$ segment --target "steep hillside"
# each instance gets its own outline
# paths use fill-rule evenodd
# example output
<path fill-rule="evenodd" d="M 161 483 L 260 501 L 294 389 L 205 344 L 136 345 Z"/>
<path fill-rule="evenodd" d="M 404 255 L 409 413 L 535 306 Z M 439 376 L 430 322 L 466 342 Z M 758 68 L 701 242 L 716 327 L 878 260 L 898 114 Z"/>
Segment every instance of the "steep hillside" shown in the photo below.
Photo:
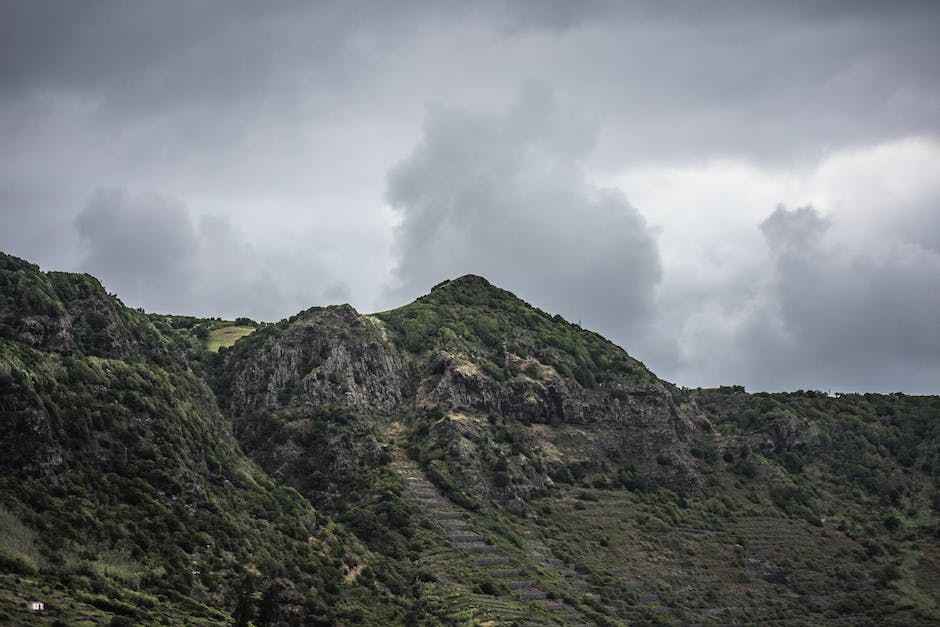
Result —
<path fill-rule="evenodd" d="M 936 513 L 932 489 L 937 431 L 924 427 L 938 400 L 877 396 L 882 409 L 844 418 L 849 399 L 816 410 L 768 413 L 767 395 L 746 395 L 740 389 L 686 391 L 656 378 L 644 366 L 601 337 L 534 308 L 476 276 L 443 283 L 409 306 L 366 317 L 347 306 L 313 309 L 261 331 L 220 355 L 216 388 L 248 453 L 269 472 L 352 526 L 379 553 L 406 556 L 426 580 L 423 601 L 456 616 L 513 618 L 520 598 L 534 598 L 546 622 L 663 622 L 820 621 L 843 617 L 857 623 L 913 622 L 936 619 Z M 859 426 L 878 461 L 869 498 L 857 492 L 857 450 L 840 446 L 849 436 L 837 434 Z M 891 494 L 890 477 L 909 478 L 911 507 L 872 502 Z M 442 539 L 421 523 L 432 519 L 458 552 L 445 560 L 435 559 Z M 894 411 L 893 430 L 884 431 L 873 418 Z M 905 438 L 920 442 L 918 457 L 905 452 Z M 751 424 L 738 417 L 755 413 L 767 416 Z M 489 590 L 490 604 L 473 596 Z"/>
<path fill-rule="evenodd" d="M 5 255 L 0 258 L 0 491 L 4 498 L 0 511 L 1 621 L 101 621 L 112 615 L 133 622 L 219 622 L 250 618 L 268 622 L 358 622 L 365 617 L 394 621 L 397 610 L 382 585 L 361 583 L 349 575 L 369 565 L 370 554 L 353 536 L 321 515 L 293 490 L 275 483 L 246 458 L 232 436 L 230 422 L 218 411 L 212 391 L 190 368 L 185 355 L 142 314 L 126 308 L 89 275 L 43 274 L 34 266 Z M 26 615 L 26 599 L 43 598 L 48 609 L 42 617 Z"/>
<path fill-rule="evenodd" d="M 313 309 L 261 331 L 226 353 L 216 393 L 236 418 L 256 413 L 334 404 L 374 416 L 400 416 L 412 432 L 413 455 L 427 465 L 439 460 L 453 470 L 458 485 L 480 497 L 507 503 L 523 500 L 553 484 L 554 478 L 606 471 L 626 481 L 651 481 L 682 492 L 694 489 L 698 476 L 691 447 L 695 416 L 677 401 L 678 389 L 657 379 L 643 365 L 603 338 L 538 310 L 478 277 L 468 276 L 437 286 L 430 294 L 403 308 L 364 317 L 348 306 Z"/>
<path fill-rule="evenodd" d="M 743 389 L 688 390 L 661 380 L 620 348 L 471 275 L 442 283 L 410 305 L 366 316 L 345 305 L 309 309 L 275 324 L 234 323 L 130 311 L 89 276 L 42 272 L 25 262 L 3 255 L 0 259 L 0 492 L 0 620 L 141 623 L 606 625 L 633 624 L 928 624 L 940 621 L 940 452 L 940 397 L 745 393 Z M 26 613 L 26 598 L 42 598 L 50 609 L 40 616 Z M 219 343 L 226 327 L 249 335 Z"/>
<path fill-rule="evenodd" d="M 409 410 L 416 416 L 409 422 L 415 447 L 411 453 L 425 464 L 445 468 L 458 486 L 480 496 L 509 504 L 522 501 L 551 487 L 555 480 L 604 471 L 627 481 L 642 477 L 681 492 L 693 490 L 698 479 L 690 445 L 695 417 L 675 401 L 676 388 L 657 379 L 643 365 L 603 338 L 535 308 L 478 277 L 468 276 L 441 284 L 410 305 L 375 316 L 397 345 L 401 346 L 413 371 L 415 390 Z"/>

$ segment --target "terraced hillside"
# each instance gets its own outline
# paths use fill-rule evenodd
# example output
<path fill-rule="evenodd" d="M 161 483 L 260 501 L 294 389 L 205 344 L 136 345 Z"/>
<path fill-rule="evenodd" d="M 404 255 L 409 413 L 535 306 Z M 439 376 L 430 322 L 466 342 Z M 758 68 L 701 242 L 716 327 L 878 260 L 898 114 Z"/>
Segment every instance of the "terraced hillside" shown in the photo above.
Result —
<path fill-rule="evenodd" d="M 449 609 L 445 615 L 453 621 L 468 620 L 480 622 L 515 620 L 534 625 L 543 624 L 587 625 L 586 618 L 568 599 L 575 599 L 586 590 L 581 580 L 552 577 L 550 586 L 540 583 L 540 578 L 545 578 L 544 566 L 547 562 L 543 552 L 533 545 L 507 546 L 498 538 L 495 543 L 487 538 L 488 532 L 473 522 L 477 515 L 453 503 L 429 480 L 417 465 L 406 457 L 396 438 L 392 440 L 392 466 L 403 478 L 407 493 L 419 503 L 425 516 L 441 527 L 454 551 L 420 556 L 422 566 L 441 575 L 437 579 L 444 591 L 442 596 Z M 462 576 L 447 586 L 447 575 L 456 569 Z M 477 582 L 470 591 L 460 589 L 465 581 Z M 390 432 L 400 434 L 400 423 L 392 423 Z M 562 564 L 557 560 L 552 560 L 552 567 Z"/>
<path fill-rule="evenodd" d="M 897 395 L 747 394 L 743 389 L 687 390 L 659 379 L 620 348 L 473 276 L 445 282 L 409 306 L 365 316 L 347 305 L 312 308 L 275 324 L 240 321 L 248 335 L 209 345 L 230 322 L 130 311 L 89 276 L 42 272 L 26 262 L 2 255 L 0 266 L 0 621 L 21 623 L 261 624 L 546 625 L 697 624 L 931 624 L 940 622 L 940 398 Z M 43 613 L 26 611 L 29 598 L 47 602 Z"/>

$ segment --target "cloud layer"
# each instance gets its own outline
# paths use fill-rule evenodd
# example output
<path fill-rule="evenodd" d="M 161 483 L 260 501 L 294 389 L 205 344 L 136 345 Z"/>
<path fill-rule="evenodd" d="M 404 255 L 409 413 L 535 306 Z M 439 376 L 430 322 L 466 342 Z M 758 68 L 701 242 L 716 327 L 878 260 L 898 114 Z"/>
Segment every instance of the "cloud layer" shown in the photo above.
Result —
<path fill-rule="evenodd" d="M 829 237 L 830 228 L 837 228 L 810 206 L 790 211 L 780 207 L 760 225 L 774 263 L 767 296 L 767 319 L 756 321 L 741 340 L 756 348 L 762 344 L 767 347 L 768 363 L 782 365 L 808 385 L 813 379 L 840 389 L 888 389 L 913 388 L 925 391 L 934 386 L 940 371 L 940 330 L 934 321 L 940 320 L 940 254 L 910 242 L 887 239 L 859 242 L 853 249 L 840 246 Z M 768 386 L 777 368 L 764 368 Z"/>
<path fill-rule="evenodd" d="M 150 309 L 161 312 L 211 316 L 251 315 L 264 319 L 278 316 L 283 306 L 277 283 L 259 255 L 240 236 L 224 217 L 206 217 L 195 225 L 187 208 L 177 200 L 154 194 L 130 194 L 124 190 L 96 190 L 75 221 L 82 253 L 81 266 L 102 279 L 107 287 L 132 305 L 146 303 Z"/>
<path fill-rule="evenodd" d="M 790 209 L 780 206 L 758 225 L 764 240 L 766 258 L 753 260 L 754 282 L 745 290 L 714 291 L 696 301 L 697 309 L 686 295 L 679 303 L 676 329 L 678 354 L 673 367 L 680 381 L 697 379 L 706 385 L 739 380 L 758 390 L 827 389 L 842 391 L 905 391 L 927 393 L 935 389 L 940 372 L 940 333 L 935 322 L 940 314 L 940 252 L 889 232 L 859 236 L 838 219 L 827 217 L 811 206 Z"/>
<path fill-rule="evenodd" d="M 452 109 L 437 109 L 431 112 L 420 143 L 408 158 L 395 166 L 389 177 L 387 200 L 402 215 L 396 243 L 399 259 L 396 274 L 399 294 L 408 297 L 418 296 L 440 280 L 468 273 L 481 274 L 551 311 L 558 312 L 601 331 L 626 338 L 626 331 L 642 328 L 652 314 L 655 289 L 662 276 L 656 240 L 641 214 L 617 190 L 593 188 L 585 179 L 580 165 L 593 143 L 594 131 L 569 112 L 559 111 L 549 91 L 530 87 L 504 112 L 474 114 Z"/>
<path fill-rule="evenodd" d="M 165 3 L 108 0 L 79 5 L 41 0 L 8 0 L 0 8 L 0 248 L 52 268 L 95 272 L 129 304 L 153 310 L 276 319 L 315 304 L 349 300 L 363 311 L 396 307 L 447 276 L 479 272 L 537 305 L 608 334 L 663 376 L 687 386 L 742 383 L 753 389 L 817 387 L 938 392 L 937 259 L 940 248 L 940 4 L 929 2 L 809 2 L 687 3 L 586 1 L 397 3 L 337 2 L 262 4 L 238 0 L 183 7 Z"/>

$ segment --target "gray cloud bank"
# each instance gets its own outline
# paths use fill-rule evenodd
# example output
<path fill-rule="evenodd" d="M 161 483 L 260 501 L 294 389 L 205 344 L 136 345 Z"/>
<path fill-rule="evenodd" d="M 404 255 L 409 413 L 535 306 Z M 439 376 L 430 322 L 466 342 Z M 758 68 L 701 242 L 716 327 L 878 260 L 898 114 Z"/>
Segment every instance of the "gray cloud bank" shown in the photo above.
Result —
<path fill-rule="evenodd" d="M 938 243 L 900 228 L 871 240 L 852 234 L 837 239 L 841 226 L 810 206 L 790 210 L 780 206 L 754 228 L 763 235 L 766 259 L 753 261 L 759 278 L 754 284 L 704 296 L 692 290 L 668 301 L 660 297 L 659 284 L 677 277 L 663 277 L 656 235 L 639 211 L 618 192 L 594 188 L 582 174 L 582 161 L 590 151 L 595 132 L 569 111 L 560 110 L 548 91 L 530 88 L 508 110 L 480 115 L 446 108 L 430 111 L 422 138 L 410 156 L 390 171 L 387 199 L 400 213 L 395 295 L 400 302 L 418 295 L 440 280 L 466 273 L 481 274 L 543 308 L 602 332 L 649 362 L 661 376 L 710 383 L 745 383 L 757 389 L 903 390 L 921 392 L 935 391 L 940 379 L 940 258 Z M 717 314 L 701 310 L 709 300 L 720 304 Z"/>
<path fill-rule="evenodd" d="M 784 365 L 794 379 L 825 381 L 838 388 L 854 387 L 866 389 L 935 389 L 940 379 L 940 260 L 940 253 L 903 240 L 872 241 L 851 249 L 836 244 L 827 237 L 834 226 L 809 207 L 789 211 L 779 207 L 761 226 L 773 260 L 769 305 L 773 307 L 780 324 L 777 335 L 767 328 L 760 336 L 752 331 L 743 339 L 758 347 L 766 337 L 768 365 Z M 763 376 L 767 382 L 778 368 L 769 367 Z"/>
<path fill-rule="evenodd" d="M 145 303 L 152 311 L 209 316 L 223 315 L 232 316 L 241 312 L 263 318 L 278 317 L 284 305 L 277 283 L 259 255 L 242 238 L 224 217 L 205 217 L 196 224 L 185 206 L 176 200 L 155 194 L 135 194 L 113 189 L 97 190 L 75 219 L 82 255 L 80 267 L 102 278 L 106 286 L 131 305 Z"/>
<path fill-rule="evenodd" d="M 742 383 L 756 389 L 811 387 L 940 392 L 939 308 L 940 192 L 926 164 L 916 185 L 893 162 L 895 153 L 829 181 L 822 201 L 808 192 L 807 174 L 835 153 L 849 156 L 906 139 L 928 148 L 903 153 L 936 160 L 940 125 L 940 4 L 933 2 L 441 2 L 201 3 L 187 6 L 135 1 L 81 3 L 9 0 L 0 9 L 0 248 L 53 268 L 94 272 L 129 304 L 157 311 L 276 319 L 311 305 L 347 300 L 363 310 L 393 307 L 460 273 L 477 272 L 535 304 L 609 335 L 665 377 L 686 385 Z M 698 169 L 724 160 L 740 164 L 742 188 L 757 189 L 768 171 L 802 180 L 793 195 L 764 199 L 747 211 L 749 229 L 721 232 L 731 210 L 715 206 L 694 254 L 713 255 L 698 267 L 680 255 L 694 219 L 616 182 L 625 171 Z M 853 211 L 840 191 L 882 182 L 879 210 Z M 776 202 L 816 207 L 772 210 Z"/>
<path fill-rule="evenodd" d="M 940 61 L 940 7 L 934 2 L 751 2 L 737 3 L 657 2 L 494 2 L 466 3 L 374 2 L 262 3 L 237 1 L 180 6 L 168 3 L 103 1 L 88 3 L 7 0 L 0 9 L 0 107 L 38 124 L 61 107 L 92 110 L 88 124 L 110 128 L 145 121 L 162 134 L 158 149 L 170 154 L 182 144 L 192 151 L 198 136 L 201 148 L 236 143 L 242 134 L 294 132 L 301 121 L 339 122 L 347 114 L 374 114 L 376 98 L 385 105 L 381 114 L 412 125 L 416 119 L 407 113 L 429 101 L 503 98 L 525 80 L 554 85 L 565 98 L 606 125 L 598 154 L 619 160 L 683 159 L 705 153 L 744 154 L 766 160 L 813 158 L 835 145 L 863 145 L 906 134 L 938 133 L 940 87 L 934 77 Z"/>
<path fill-rule="evenodd" d="M 940 379 L 940 274 L 940 252 L 885 233 L 883 239 L 845 242 L 834 236 L 845 225 L 829 220 L 811 206 L 790 210 L 780 206 L 759 225 L 767 246 L 769 270 L 745 297 L 725 302 L 718 310 L 703 316 L 698 333 L 683 338 L 691 344 L 683 347 L 689 363 L 677 365 L 677 370 L 711 382 L 740 380 L 759 390 L 823 389 L 837 391 L 899 391 L 936 393 Z"/>
<path fill-rule="evenodd" d="M 277 320 L 287 313 L 312 304 L 343 302 L 348 299 L 348 289 L 342 281 L 332 278 L 312 261 L 296 259 L 296 253 L 289 252 L 292 262 L 266 252 L 256 250 L 225 216 L 206 215 L 197 220 L 179 200 L 152 193 L 142 194 L 113 189 L 98 189 L 75 218 L 81 256 L 78 267 L 98 276 L 109 289 L 133 306 L 145 305 L 150 311 L 231 318 L 244 315 L 263 320 Z"/>
<path fill-rule="evenodd" d="M 468 273 L 481 274 L 546 309 L 583 322 L 587 326 L 622 337 L 627 329 L 641 329 L 653 312 L 654 289 L 662 277 L 655 237 L 639 212 L 618 191 L 593 188 L 585 179 L 580 164 L 592 146 L 594 131 L 569 112 L 559 111 L 549 91 L 531 87 L 505 112 L 474 114 L 448 108 L 431 111 L 422 139 L 411 155 L 391 171 L 387 199 L 401 214 L 402 222 L 397 234 L 398 264 L 395 275 L 399 283 L 396 292 L 406 297 L 416 297 L 441 280 Z"/>

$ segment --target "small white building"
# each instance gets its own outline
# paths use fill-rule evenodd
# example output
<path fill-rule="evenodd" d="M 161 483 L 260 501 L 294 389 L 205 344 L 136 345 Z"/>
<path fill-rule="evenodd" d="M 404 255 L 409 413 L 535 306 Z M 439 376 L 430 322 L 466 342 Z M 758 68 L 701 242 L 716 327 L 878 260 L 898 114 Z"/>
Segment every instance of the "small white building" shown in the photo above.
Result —
<path fill-rule="evenodd" d="M 40 601 L 31 601 L 27 604 L 30 611 L 37 612 L 44 611 L 44 603 Z"/>

